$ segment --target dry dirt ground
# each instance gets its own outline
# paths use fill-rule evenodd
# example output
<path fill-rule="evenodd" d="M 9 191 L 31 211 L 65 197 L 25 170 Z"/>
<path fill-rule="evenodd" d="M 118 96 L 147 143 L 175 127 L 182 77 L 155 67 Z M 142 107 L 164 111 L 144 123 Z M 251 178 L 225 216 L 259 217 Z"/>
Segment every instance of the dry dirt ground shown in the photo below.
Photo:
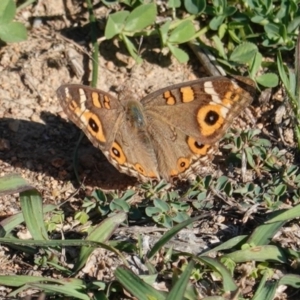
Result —
<path fill-rule="evenodd" d="M 20 43 L 4 45 L 0 48 L 0 176 L 12 173 L 19 173 L 32 185 L 40 191 L 45 203 L 59 203 L 76 190 L 78 186 L 73 173 L 72 160 L 74 149 L 81 131 L 73 124 L 68 121 L 59 104 L 56 95 L 56 89 L 63 83 L 78 83 L 89 84 L 91 68 L 88 19 L 86 9 L 78 2 L 66 1 L 65 7 L 62 0 L 39 1 L 37 6 L 25 9 L 18 15 L 18 19 L 28 26 L 28 39 Z M 122 45 L 112 41 L 101 41 L 100 49 L 98 87 L 113 94 L 129 85 L 134 93 L 141 97 L 150 92 L 168 85 L 206 76 L 197 60 L 192 57 L 188 65 L 182 65 L 159 51 L 159 40 L 155 39 L 142 43 L 141 52 L 145 63 L 132 69 L 134 63 Z M 79 174 L 91 188 L 114 189 L 122 190 L 136 184 L 136 180 L 120 173 L 111 166 L 101 152 L 97 149 L 85 138 L 79 149 Z M 3 217 L 19 212 L 18 195 L 2 197 L 0 201 L 0 212 Z M 105 18 L 108 9 L 100 5 L 94 9 L 97 19 Z M 99 21 L 99 37 L 103 36 L 103 24 Z"/>

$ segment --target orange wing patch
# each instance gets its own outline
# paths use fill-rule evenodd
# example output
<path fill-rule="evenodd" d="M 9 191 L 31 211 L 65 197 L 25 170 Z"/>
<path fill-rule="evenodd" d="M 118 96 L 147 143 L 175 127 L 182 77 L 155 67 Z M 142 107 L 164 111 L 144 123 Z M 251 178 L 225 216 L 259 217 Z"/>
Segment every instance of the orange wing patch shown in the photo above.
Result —
<path fill-rule="evenodd" d="M 183 103 L 187 103 L 193 101 L 194 101 L 195 98 L 194 91 L 192 88 L 193 87 L 186 86 L 188 87 L 184 87 L 180 88 L 180 91 L 182 95 L 181 98 L 182 96 L 182 101 Z"/>
<path fill-rule="evenodd" d="M 163 97 L 165 98 L 167 105 L 174 105 L 176 102 L 175 98 L 171 93 L 170 91 L 166 91 L 165 93 L 164 91 Z"/>

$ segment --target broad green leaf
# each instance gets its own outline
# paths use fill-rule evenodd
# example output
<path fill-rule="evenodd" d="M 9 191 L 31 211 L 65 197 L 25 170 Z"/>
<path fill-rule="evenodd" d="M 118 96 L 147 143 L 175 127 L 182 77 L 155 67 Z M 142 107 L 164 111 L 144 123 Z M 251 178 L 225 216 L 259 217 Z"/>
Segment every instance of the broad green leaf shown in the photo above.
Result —
<path fill-rule="evenodd" d="M 105 35 L 106 39 L 110 39 L 119 34 L 122 30 L 124 26 L 124 23 L 126 19 L 129 15 L 130 14 L 129 11 L 121 11 L 113 14 L 109 15 L 107 23 L 105 29 Z"/>
<path fill-rule="evenodd" d="M 153 203 L 154 203 L 155 207 L 159 208 L 162 212 L 167 212 L 171 210 L 171 209 L 167 202 L 160 199 L 155 199 Z"/>
<path fill-rule="evenodd" d="M 19 42 L 23 41 L 27 39 L 27 31 L 25 27 L 22 23 L 18 22 L 10 22 L 12 23 L 5 24 L 1 24 L 0 27 L 0 39 L 7 43 Z"/>
<path fill-rule="evenodd" d="M 16 6 L 14 1 L 12 0 L 1 0 L 0 3 L 0 25 L 9 23 L 14 19 L 16 12 Z"/>
<path fill-rule="evenodd" d="M 221 26 L 222 25 L 225 18 L 225 16 L 217 16 L 213 18 L 209 23 L 209 27 L 213 30 L 218 30 L 219 26 Z"/>
<path fill-rule="evenodd" d="M 187 11 L 191 14 L 199 14 L 205 10 L 206 6 L 206 1 L 200 0 L 184 0 L 184 5 Z"/>
<path fill-rule="evenodd" d="M 254 57 L 258 51 L 258 49 L 256 45 L 252 43 L 250 43 L 246 42 L 242 44 L 237 46 L 234 50 L 230 56 L 230 60 L 235 62 L 242 63 L 249 63 Z"/>
<path fill-rule="evenodd" d="M 169 8 L 179 8 L 181 5 L 181 0 L 168 0 L 167 5 Z"/>
<path fill-rule="evenodd" d="M 130 205 L 125 201 L 121 199 L 114 199 L 110 204 L 110 209 L 113 211 L 117 210 L 126 212 L 128 213 L 130 209 Z"/>
<path fill-rule="evenodd" d="M 151 4 L 146 4 L 139 6 L 132 11 L 126 20 L 124 30 L 128 32 L 131 32 L 140 31 L 147 27 L 155 22 L 156 14 L 156 5 L 153 3 L 149 3 Z"/>
<path fill-rule="evenodd" d="M 186 63 L 188 61 L 189 57 L 187 53 L 181 49 L 177 47 L 172 45 L 173 44 L 168 43 L 167 45 L 171 52 L 176 58 L 180 63 Z"/>
<path fill-rule="evenodd" d="M 195 33 L 195 29 L 193 24 L 190 20 L 186 20 L 186 21 L 181 22 L 171 33 L 168 39 L 169 44 L 170 43 L 177 44 L 184 43 L 188 41 L 193 37 Z"/>
<path fill-rule="evenodd" d="M 273 73 L 266 73 L 262 75 L 261 75 L 256 78 L 256 82 L 261 85 L 265 87 L 270 87 L 270 88 L 278 86 L 279 80 L 277 75 Z"/>

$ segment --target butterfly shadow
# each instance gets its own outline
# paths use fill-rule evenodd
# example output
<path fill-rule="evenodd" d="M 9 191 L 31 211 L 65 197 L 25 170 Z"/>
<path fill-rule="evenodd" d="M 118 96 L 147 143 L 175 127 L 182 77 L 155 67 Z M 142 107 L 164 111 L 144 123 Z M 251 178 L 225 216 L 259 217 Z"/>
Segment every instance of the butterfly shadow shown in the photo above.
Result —
<path fill-rule="evenodd" d="M 75 146 L 80 135 L 80 130 L 74 125 L 66 121 L 60 117 L 47 112 L 41 112 L 41 123 L 11 118 L 4 118 L 0 119 L 0 159 L 7 167 L 8 172 L 20 173 L 24 170 L 31 170 L 29 172 L 45 174 L 57 180 L 71 181 L 74 186 L 78 188 L 78 183 L 75 177 L 73 169 L 73 161 Z M 106 190 L 115 189 L 123 189 L 136 183 L 136 179 L 120 173 L 110 164 L 100 150 L 95 148 L 85 136 L 78 149 L 78 173 L 85 186 L 98 187 Z"/>

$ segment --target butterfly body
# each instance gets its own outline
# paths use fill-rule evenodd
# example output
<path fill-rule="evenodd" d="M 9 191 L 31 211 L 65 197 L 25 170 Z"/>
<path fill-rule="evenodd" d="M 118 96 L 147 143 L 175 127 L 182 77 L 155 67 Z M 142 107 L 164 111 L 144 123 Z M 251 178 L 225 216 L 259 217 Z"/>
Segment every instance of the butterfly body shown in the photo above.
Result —
<path fill-rule="evenodd" d="M 134 100 L 130 95 L 118 99 L 103 91 L 80 85 L 63 85 L 57 91 L 60 102 L 64 110 L 72 121 L 83 130 L 96 147 L 100 148 L 111 163 L 120 171 L 136 177 L 143 181 L 163 178 L 169 181 L 174 178 L 189 179 L 195 176 L 205 164 L 211 162 L 213 155 L 217 150 L 217 143 L 223 136 L 235 117 L 252 101 L 254 92 L 254 85 L 252 81 L 241 77 L 238 82 L 224 77 L 212 77 L 170 86 L 150 94 L 139 101 Z"/>

